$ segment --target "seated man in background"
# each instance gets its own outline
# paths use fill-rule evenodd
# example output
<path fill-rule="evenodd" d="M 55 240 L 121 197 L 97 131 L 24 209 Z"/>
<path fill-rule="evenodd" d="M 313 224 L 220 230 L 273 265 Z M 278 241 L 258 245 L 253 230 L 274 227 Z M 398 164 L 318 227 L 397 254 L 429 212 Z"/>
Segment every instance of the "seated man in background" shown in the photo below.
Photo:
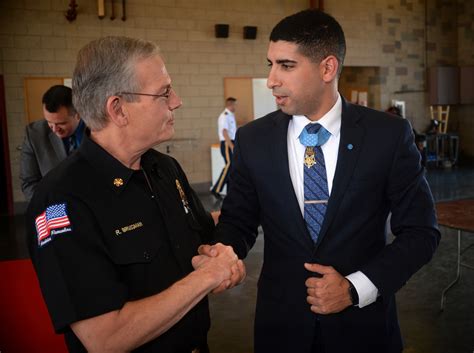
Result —
<path fill-rule="evenodd" d="M 60 85 L 55 85 L 48 89 L 44 94 L 42 99 L 44 119 L 33 122 L 26 127 L 24 140 L 21 152 L 20 173 L 21 187 L 27 201 L 30 201 L 37 186 L 41 179 L 52 169 L 68 156 L 74 150 L 80 145 L 83 136 L 85 125 L 80 119 L 72 103 L 72 99 L 71 88 Z"/>
<path fill-rule="evenodd" d="M 123 37 L 106 37 L 91 42 L 79 51 L 73 78 L 73 100 L 78 111 L 90 130 L 77 152 L 48 174 L 39 185 L 28 209 L 28 240 L 30 253 L 55 330 L 64 334 L 70 352 L 128 352 L 136 349 L 140 352 L 176 353 L 207 352 L 207 334 L 210 324 L 207 296 L 211 291 L 220 291 L 244 276 L 244 267 L 230 247 L 221 246 L 217 257 L 195 257 L 198 246 L 208 239 L 214 228 L 214 222 L 201 204 L 176 160 L 151 148 L 172 138 L 174 131 L 174 110 L 182 105 L 181 99 L 174 90 L 157 45 L 148 41 Z"/>

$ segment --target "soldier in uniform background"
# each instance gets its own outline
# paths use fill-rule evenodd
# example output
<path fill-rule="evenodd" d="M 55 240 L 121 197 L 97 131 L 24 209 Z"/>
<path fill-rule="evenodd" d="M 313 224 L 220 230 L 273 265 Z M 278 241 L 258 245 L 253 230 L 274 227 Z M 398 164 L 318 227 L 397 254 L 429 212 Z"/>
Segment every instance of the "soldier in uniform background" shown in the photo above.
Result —
<path fill-rule="evenodd" d="M 218 122 L 218 133 L 220 141 L 220 147 L 221 153 L 224 159 L 225 165 L 220 175 L 211 191 L 216 198 L 221 198 L 221 192 L 226 184 L 228 189 L 228 178 L 229 170 L 231 166 L 235 135 L 237 130 L 235 116 L 236 104 L 237 100 L 233 97 L 227 97 L 224 111 L 219 115 Z"/>

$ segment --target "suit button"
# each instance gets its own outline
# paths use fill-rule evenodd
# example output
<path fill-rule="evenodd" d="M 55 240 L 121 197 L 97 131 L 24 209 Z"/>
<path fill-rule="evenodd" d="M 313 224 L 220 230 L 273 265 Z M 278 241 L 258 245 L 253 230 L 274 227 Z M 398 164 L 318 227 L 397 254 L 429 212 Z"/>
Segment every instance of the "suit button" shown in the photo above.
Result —
<path fill-rule="evenodd" d="M 146 250 L 143 254 L 144 259 L 149 260 L 150 259 L 150 255 Z"/>

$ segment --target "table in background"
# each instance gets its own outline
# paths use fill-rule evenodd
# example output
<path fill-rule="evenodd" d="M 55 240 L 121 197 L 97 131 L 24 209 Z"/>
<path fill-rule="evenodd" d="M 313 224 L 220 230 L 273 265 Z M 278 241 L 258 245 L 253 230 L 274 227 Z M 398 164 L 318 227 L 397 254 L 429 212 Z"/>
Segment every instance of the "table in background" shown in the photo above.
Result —
<path fill-rule="evenodd" d="M 441 310 L 444 310 L 444 304 L 447 292 L 457 283 L 461 275 L 461 266 L 474 269 L 473 267 L 465 263 L 461 262 L 461 255 L 474 244 L 461 251 L 461 238 L 462 232 L 470 233 L 474 233 L 474 199 L 466 199 L 464 200 L 457 200 L 444 202 L 440 202 L 436 204 L 438 224 L 447 227 L 457 230 L 457 271 L 456 278 L 443 290 L 441 298 Z"/>
<path fill-rule="evenodd" d="M 433 164 L 436 166 L 444 166 L 443 163 L 448 162 L 452 165 L 456 164 L 458 159 L 459 143 L 459 136 L 454 133 L 438 133 L 434 134 L 425 134 L 426 142 L 424 147 L 425 159 L 428 165 Z"/>

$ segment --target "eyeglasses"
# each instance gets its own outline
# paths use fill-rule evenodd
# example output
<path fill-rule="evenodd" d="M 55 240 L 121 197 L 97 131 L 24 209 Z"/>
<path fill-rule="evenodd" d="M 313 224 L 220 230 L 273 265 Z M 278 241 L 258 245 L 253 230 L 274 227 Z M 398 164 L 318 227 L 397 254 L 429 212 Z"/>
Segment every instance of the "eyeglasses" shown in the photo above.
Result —
<path fill-rule="evenodd" d="M 119 92 L 114 95 L 120 96 L 123 95 L 132 95 L 149 96 L 157 98 L 164 98 L 168 99 L 170 96 L 173 89 L 170 85 L 163 94 L 153 94 L 145 93 L 125 92 Z"/>

